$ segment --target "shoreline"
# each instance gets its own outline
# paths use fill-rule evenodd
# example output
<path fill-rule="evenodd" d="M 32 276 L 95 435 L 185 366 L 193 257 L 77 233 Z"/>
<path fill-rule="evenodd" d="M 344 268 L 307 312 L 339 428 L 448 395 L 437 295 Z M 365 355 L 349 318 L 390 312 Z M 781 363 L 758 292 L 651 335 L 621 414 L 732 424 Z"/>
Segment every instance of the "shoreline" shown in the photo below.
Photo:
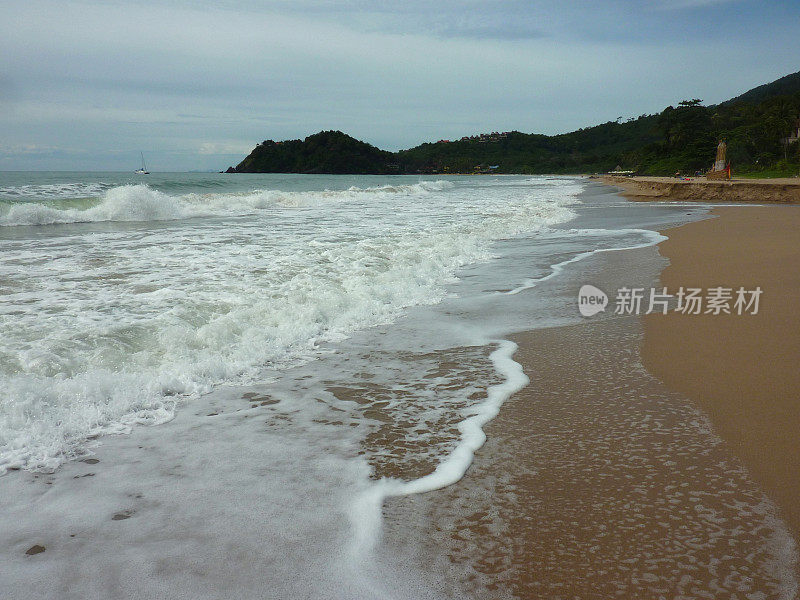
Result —
<path fill-rule="evenodd" d="M 778 506 L 796 538 L 800 538 L 800 464 L 797 447 L 797 433 L 800 429 L 800 373 L 795 362 L 800 355 L 800 301 L 800 279 L 796 267 L 800 254 L 796 236 L 800 225 L 800 210 L 787 206 L 717 207 L 711 212 L 716 218 L 691 223 L 661 232 L 670 238 L 659 244 L 659 251 L 671 261 L 661 274 L 661 284 L 671 289 L 681 287 L 761 287 L 763 291 L 758 315 L 684 315 L 673 312 L 645 316 L 642 355 L 644 366 L 670 388 L 690 398 L 709 417 L 715 429 L 748 468 L 753 478 Z"/>
<path fill-rule="evenodd" d="M 795 543 L 774 504 L 692 401 L 647 372 L 639 354 L 644 334 L 642 318 L 605 315 L 575 324 L 528 330 L 509 337 L 519 346 L 514 358 L 530 378 L 530 384 L 509 398 L 496 418 L 485 427 L 487 443 L 475 453 L 473 464 L 461 480 L 437 493 L 386 499 L 386 546 L 406 549 L 417 558 L 416 568 L 433 576 L 433 584 L 452 583 L 463 597 L 492 598 L 580 597 L 586 599 L 617 597 L 691 597 L 723 593 L 759 594 L 789 600 L 796 593 Z M 571 288 L 588 277 L 602 289 L 655 285 L 664 263 L 653 246 L 627 252 L 600 254 L 588 258 L 559 285 Z"/>
<path fill-rule="evenodd" d="M 606 184 L 621 188 L 621 194 L 630 200 L 639 202 L 646 201 L 672 201 L 726 203 L 751 203 L 800 204 L 800 178 L 762 179 L 707 180 L 702 177 L 692 177 L 687 180 L 668 177 L 636 177 L 602 176 L 599 180 Z"/>
<path fill-rule="evenodd" d="M 224 389 L 207 395 L 167 424 L 105 439 L 92 458 L 67 464 L 51 475 L 14 474 L 3 500 L 9 544 L 0 577 L 22 588 L 34 582 L 43 597 L 59 597 L 58 586 L 77 585 L 130 593 L 132 579 L 109 582 L 97 572 L 149 572 L 163 586 L 181 585 L 188 565 L 204 562 L 204 573 L 194 573 L 192 585 L 209 585 L 216 598 L 269 585 L 280 596 L 307 595 L 324 587 L 330 597 L 364 597 L 363 592 L 397 586 L 403 596 L 498 598 L 580 597 L 591 598 L 693 595 L 695 589 L 771 591 L 770 597 L 791 598 L 778 590 L 793 590 L 793 541 L 768 499 L 691 403 L 645 371 L 639 357 L 643 323 L 637 316 L 615 318 L 612 310 L 588 320 L 574 319 L 536 327 L 534 296 L 508 295 L 523 332 L 510 335 L 502 348 L 519 347 L 505 370 L 497 368 L 493 346 L 455 346 L 421 352 L 416 341 L 393 362 L 367 334 L 324 368 L 318 363 L 299 368 L 287 381 Z M 549 263 L 559 274 L 519 288 L 574 313 L 577 285 L 590 281 L 609 291 L 623 285 L 654 286 L 666 262 L 653 243 L 622 252 L 591 251 L 578 260 Z M 448 436 L 469 433 L 471 450 L 484 432 L 487 437 L 460 480 L 442 489 L 387 498 L 384 504 L 385 543 L 352 530 L 354 520 L 363 519 L 366 530 L 381 514 L 351 500 L 380 490 L 366 474 L 399 476 L 418 488 L 436 456 L 423 450 L 447 445 Z M 618 211 L 645 213 L 648 233 L 706 209 L 622 204 L 613 189 L 597 185 L 610 203 L 596 202 L 606 220 Z M 494 420 L 483 426 L 486 411 L 466 419 L 458 406 L 462 390 L 477 402 L 510 385 L 518 365 L 532 382 L 509 397 Z M 420 412 L 391 412 L 452 389 L 457 393 L 449 411 L 438 416 Z M 510 251 L 493 268 L 504 275 L 486 290 L 527 273 L 528 263 Z M 297 537 L 285 547 L 295 559 L 283 565 L 264 550 L 285 546 L 287 530 Z M 366 436 L 348 440 L 341 432 L 368 422 Z M 605 225 L 597 216 L 581 215 L 573 227 Z M 153 539 L 171 544 L 167 570 Z M 376 348 L 382 364 L 375 374 L 370 367 Z M 37 546 L 47 549 L 32 560 L 25 552 Z M 399 379 L 374 377 L 394 367 Z M 483 431 L 464 431 L 464 424 L 480 424 Z M 385 332 L 402 338 L 402 329 L 391 326 Z M 65 581 L 63 571 L 74 571 L 75 577 Z M 344 571 L 331 578 L 334 566 Z"/>
<path fill-rule="evenodd" d="M 767 592 L 767 597 L 789 600 L 794 597 L 793 558 L 794 543 L 763 492 L 710 429 L 694 407 L 637 366 L 641 326 L 634 317 L 535 330 L 511 336 L 520 347 L 514 357 L 531 376 L 531 384 L 507 400 L 498 416 L 485 428 L 487 440 L 462 480 L 433 493 L 386 499 L 384 548 L 399 550 L 398 555 L 416 557 L 415 570 L 430 577 L 429 586 L 450 588 L 452 596 L 478 599 L 576 597 L 588 600 L 611 598 L 694 597 L 699 593 Z"/>

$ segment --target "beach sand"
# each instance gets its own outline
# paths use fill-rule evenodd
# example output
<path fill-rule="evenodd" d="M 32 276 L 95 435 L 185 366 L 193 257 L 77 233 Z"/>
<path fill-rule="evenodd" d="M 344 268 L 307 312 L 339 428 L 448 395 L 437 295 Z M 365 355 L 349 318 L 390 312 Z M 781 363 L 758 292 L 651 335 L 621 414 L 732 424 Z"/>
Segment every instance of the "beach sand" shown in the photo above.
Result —
<path fill-rule="evenodd" d="M 646 318 L 643 358 L 646 368 L 674 390 L 690 397 L 711 420 L 716 431 L 743 461 L 753 477 L 780 508 L 796 537 L 800 537 L 800 382 L 800 243 L 800 209 L 788 206 L 765 206 L 757 207 L 721 207 L 712 211 L 718 218 L 690 224 L 664 232 L 670 239 L 660 244 L 660 252 L 671 261 L 660 278 L 667 288 L 727 286 L 763 289 L 758 315 L 651 315 Z"/>
<path fill-rule="evenodd" d="M 791 511 L 797 477 L 791 434 L 798 424 L 791 399 L 798 387 L 793 362 L 797 357 L 797 251 L 793 244 L 798 207 L 720 209 L 718 218 L 670 230 L 661 250 L 673 263 L 663 274 L 664 285 L 763 287 L 761 314 L 751 317 L 614 316 L 611 310 L 574 324 L 547 327 L 512 336 L 519 347 L 515 355 L 531 383 L 506 401 L 496 419 L 485 427 L 487 440 L 462 480 L 441 490 L 385 500 L 383 541 L 367 564 L 352 560 L 349 536 L 351 496 L 362 476 L 335 458 L 357 451 L 340 432 L 367 419 L 377 424 L 363 442 L 373 475 L 412 479 L 429 473 L 439 454 L 425 449 L 445 447 L 459 437 L 459 411 L 466 410 L 500 379 L 488 359 L 494 344 L 407 355 L 408 360 L 387 361 L 370 345 L 360 353 L 366 362 L 398 370 L 414 387 L 387 385 L 366 369 L 342 382 L 312 364 L 298 379 L 302 393 L 271 384 L 244 392 L 234 388 L 211 395 L 160 428 L 138 428 L 132 435 L 107 437 L 87 462 L 70 462 L 53 474 L 14 473 L 18 485 L 3 490 L 9 543 L 0 563 L 0 578 L 40 597 L 65 598 L 73 585 L 100 597 L 127 596 L 150 585 L 207 597 L 248 596 L 256 588 L 273 597 L 360 596 L 377 582 L 402 597 L 574 599 L 704 598 L 793 599 L 796 595 L 794 543 L 780 516 L 798 530 Z M 652 247 L 591 255 L 548 281 L 553 300 L 574 308 L 579 285 L 590 282 L 607 291 L 656 284 L 666 260 Z M 401 402 L 405 397 L 445 391 L 454 388 L 453 411 L 429 420 L 423 403 Z M 310 445 L 303 433 L 309 422 L 327 427 L 318 445 Z M 356 404 L 360 413 L 340 410 L 338 401 Z M 778 489 L 769 487 L 770 468 Z M 330 481 L 355 483 L 335 488 Z M 310 421 L 298 418 L 311 408 Z M 392 415 L 391 404 L 405 408 Z"/>
<path fill-rule="evenodd" d="M 387 546 L 407 546 L 417 554 L 417 566 L 438 578 L 431 584 L 459 590 L 462 598 L 579 598 L 583 600 L 617 598 L 792 598 L 794 594 L 793 542 L 774 507 L 728 444 L 715 434 L 708 420 L 689 398 L 668 388 L 643 367 L 639 354 L 644 329 L 641 318 L 608 316 L 574 325 L 535 330 L 513 337 L 520 347 L 515 356 L 531 379 L 528 386 L 507 400 L 497 418 L 486 427 L 487 441 L 462 481 L 437 492 L 388 500 L 385 506 Z M 631 285 L 646 284 L 649 276 L 636 272 L 655 250 L 650 248 L 596 257 L 588 267 L 600 289 L 617 289 L 624 281 Z M 677 340 L 676 353 L 685 347 Z"/>

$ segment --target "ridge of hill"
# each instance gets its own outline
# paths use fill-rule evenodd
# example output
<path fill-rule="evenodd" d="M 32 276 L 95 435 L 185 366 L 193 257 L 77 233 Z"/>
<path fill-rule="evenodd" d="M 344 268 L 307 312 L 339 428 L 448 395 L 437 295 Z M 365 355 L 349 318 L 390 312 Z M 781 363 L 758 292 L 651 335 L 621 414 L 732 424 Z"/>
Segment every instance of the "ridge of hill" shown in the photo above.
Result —
<path fill-rule="evenodd" d="M 263 141 L 237 166 L 229 168 L 228 172 L 330 173 L 337 174 L 493 173 L 523 173 L 527 174 L 608 172 L 618 166 L 645 175 L 670 175 L 676 172 L 691 173 L 707 169 L 713 160 L 718 139 L 726 139 L 728 146 L 728 158 L 737 172 L 758 172 L 779 175 L 796 174 L 800 166 L 800 154 L 796 137 L 800 112 L 800 76 L 798 72 L 753 89 L 719 105 L 705 106 L 700 99 L 685 100 L 656 114 L 644 115 L 623 122 L 617 120 L 559 135 L 528 134 L 517 131 L 495 132 L 423 144 L 394 153 L 385 151 L 338 131 L 323 131 L 301 140 Z"/>

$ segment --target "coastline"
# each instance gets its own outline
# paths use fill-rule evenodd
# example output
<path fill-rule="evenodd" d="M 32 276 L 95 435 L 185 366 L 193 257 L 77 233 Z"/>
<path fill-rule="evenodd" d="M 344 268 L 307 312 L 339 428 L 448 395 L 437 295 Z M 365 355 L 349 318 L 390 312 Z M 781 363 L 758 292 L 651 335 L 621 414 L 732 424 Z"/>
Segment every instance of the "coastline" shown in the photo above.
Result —
<path fill-rule="evenodd" d="M 629 318 L 532 331 L 512 337 L 519 347 L 515 358 L 531 375 L 531 384 L 510 398 L 496 418 L 486 428 L 487 442 L 462 480 L 434 493 L 387 499 L 384 509 L 386 523 L 385 544 L 403 556 L 417 555 L 414 571 L 430 574 L 430 587 L 454 590 L 451 597 L 488 598 L 605 598 L 699 597 L 698 593 L 766 593 L 766 598 L 794 599 L 793 543 L 771 504 L 724 444 L 720 443 L 696 409 L 638 366 L 637 347 L 641 334 L 639 320 Z"/>
<path fill-rule="evenodd" d="M 13 473 L 4 482 L 4 536 L 11 541 L 1 554 L 0 579 L 20 590 L 34 585 L 39 596 L 61 598 L 68 588 L 125 595 L 157 585 L 179 597 L 207 585 L 209 598 L 269 588 L 274 596 L 368 597 L 368 593 L 422 598 L 667 597 L 717 591 L 769 591 L 769 597 L 793 598 L 793 542 L 770 501 L 692 403 L 646 372 L 639 357 L 643 321 L 635 316 L 616 318 L 611 310 L 586 321 L 575 314 L 575 297 L 580 284 L 590 282 L 606 290 L 654 285 L 666 263 L 655 247 L 656 231 L 705 214 L 707 208 L 623 203 L 612 188 L 593 183 L 583 193 L 578 217 L 564 223 L 562 233 L 509 240 L 490 267 L 465 272 L 466 299 L 415 310 L 401 321 L 350 337 L 324 360 L 297 367 L 283 380 L 220 389 L 203 396 L 160 427 L 137 428 L 128 436 L 108 436 L 83 461 L 72 461 L 49 474 Z M 464 425 L 481 424 L 518 367 L 532 380 L 506 400 L 496 419 L 483 428 L 488 438 L 461 479 L 445 488 L 417 487 L 456 439 L 471 454 L 481 433 Z M 439 339 L 422 349 L 417 332 L 435 316 L 449 326 L 477 322 L 484 333 L 462 345 Z M 385 535 L 382 544 L 379 504 L 352 503 L 354 498 L 375 498 L 383 475 L 410 481 L 415 493 L 385 499 Z M 429 411 L 432 398 L 450 398 L 445 411 Z M 515 343 L 520 349 L 498 369 L 497 354 L 505 355 Z M 204 570 L 192 573 L 186 592 L 186 573 L 202 562 Z M 47 549 L 32 558 L 26 552 L 39 546 Z M 508 282 L 526 282 L 518 288 L 507 289 Z"/>
<path fill-rule="evenodd" d="M 530 330 L 510 337 L 519 347 L 514 357 L 531 381 L 506 401 L 498 416 L 484 428 L 488 440 L 461 481 L 434 493 L 388 499 L 384 507 L 386 521 L 385 548 L 403 548 L 402 555 L 415 556 L 414 570 L 430 573 L 432 586 L 458 589 L 462 597 L 487 598 L 579 597 L 586 599 L 617 597 L 719 597 L 724 593 L 791 599 L 797 592 L 795 543 L 770 498 L 689 397 L 667 386 L 643 367 L 640 354 L 645 329 L 641 318 L 604 315 L 575 324 Z M 595 256 L 578 264 L 558 285 L 571 290 L 588 277 L 602 289 L 655 284 L 664 263 L 655 246 Z"/>
<path fill-rule="evenodd" d="M 800 210 L 793 207 L 763 206 L 759 207 L 720 207 L 711 211 L 717 218 L 688 224 L 662 232 L 670 238 L 659 245 L 661 253 L 671 261 L 660 277 L 662 284 L 670 289 L 681 287 L 761 287 L 763 291 L 758 315 L 683 315 L 676 313 L 648 315 L 644 320 L 643 362 L 647 369 L 674 390 L 689 397 L 710 418 L 716 431 L 746 465 L 752 476 L 778 506 L 796 538 L 800 536 L 800 468 L 797 447 L 797 432 L 800 428 L 800 373 L 795 362 L 800 354 L 800 301 L 800 278 L 796 269 L 800 254 L 796 239 L 800 223 Z"/>
<path fill-rule="evenodd" d="M 620 188 L 623 196 L 634 201 L 662 201 L 667 200 L 691 202 L 712 202 L 800 204 L 800 178 L 760 179 L 707 180 L 703 178 L 691 178 L 687 180 L 668 177 L 633 177 L 603 176 L 600 180 L 604 183 Z"/>

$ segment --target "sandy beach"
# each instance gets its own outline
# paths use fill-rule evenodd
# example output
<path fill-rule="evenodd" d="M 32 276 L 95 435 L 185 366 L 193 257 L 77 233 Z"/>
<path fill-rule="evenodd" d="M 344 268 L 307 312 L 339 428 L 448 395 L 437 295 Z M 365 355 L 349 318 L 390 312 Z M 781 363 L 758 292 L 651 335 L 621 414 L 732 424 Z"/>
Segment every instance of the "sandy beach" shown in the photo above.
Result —
<path fill-rule="evenodd" d="M 696 285 L 763 286 L 763 310 L 777 339 L 797 327 L 790 314 L 774 313 L 783 264 L 793 264 L 791 207 L 743 207 L 740 235 L 724 217 L 672 230 L 677 224 L 708 217 L 702 204 L 626 202 L 609 185 L 556 179 L 481 181 L 421 188 L 416 181 L 382 202 L 407 208 L 415 198 L 423 215 L 440 206 L 437 220 L 452 220 L 453 198 L 482 208 L 495 198 L 494 215 L 479 214 L 445 238 L 446 246 L 495 222 L 486 236 L 505 235 L 527 213 L 533 232 L 492 243 L 493 259 L 461 270 L 450 297 L 409 310 L 401 320 L 350 332 L 317 359 L 272 372 L 265 382 L 223 386 L 182 405 L 171 420 L 155 427 L 132 427 L 129 435 L 100 436 L 80 457 L 45 472 L 14 470 L 2 478 L 0 576 L 9 597 L 65 598 L 196 597 L 497 599 L 732 598 L 793 600 L 797 592 L 795 543 L 783 519 L 788 510 L 713 412 L 680 386 L 680 376 L 709 377 L 687 345 L 701 330 L 696 326 L 675 339 L 652 337 L 650 322 L 636 315 L 615 315 L 612 308 L 586 319 L 575 308 L 579 288 L 588 282 L 612 294 L 624 286 L 651 288 L 683 260 L 670 249 L 681 233 L 696 230 L 707 245 L 688 239 L 683 255 L 693 264 L 699 251 L 712 262 Z M 693 358 L 699 371 L 689 376 L 673 356 L 663 358 L 675 370 L 676 384 L 641 357 L 641 347 L 650 344 Z M 724 272 L 718 264 L 732 261 L 704 230 L 721 226 L 720 241 L 734 239 L 759 278 Z M 768 345 L 747 359 L 747 367 L 773 361 L 776 373 L 762 382 L 763 389 L 792 388 Z M 336 222 L 328 191 L 312 225 L 351 227 L 350 198 Z M 313 256 L 310 242 L 295 252 L 299 228 L 290 227 L 285 248 L 293 256 Z M 141 229 L 120 228 L 115 243 L 141 243 Z M 280 223 L 265 216 L 254 230 L 277 237 Z M 475 417 L 486 418 L 500 403 L 499 414 L 480 431 L 465 426 Z M 417 265 L 422 238 L 411 231 L 410 266 Z M 392 255 L 402 250 L 402 229 L 389 241 Z M 732 429 L 749 427 L 756 418 L 742 413 Z M 791 439 L 774 454 L 790 464 Z M 304 294 L 315 301 L 331 297 L 328 288 Z M 244 321 L 271 312 L 260 308 L 241 314 Z M 672 240 L 659 249 L 659 230 L 667 230 Z M 726 323 L 709 317 L 710 336 Z M 797 347 L 779 346 L 788 364 Z M 162 225 L 149 233 L 160 250 Z M 376 193 L 373 186 L 362 193 L 369 208 Z M 341 314 L 322 305 L 307 314 Z M 97 285 L 120 281 L 99 272 Z M 733 394 L 743 387 L 724 372 Z M 358 265 L 383 264 L 368 254 Z M 536 228 L 550 214 L 554 227 Z M 755 330 L 741 335 L 750 342 L 761 334 Z M 205 285 L 205 280 L 190 276 L 181 281 Z M 765 396 L 762 407 L 782 406 Z M 391 289 L 409 289 L 403 278 Z"/>
<path fill-rule="evenodd" d="M 659 356 L 677 378 L 706 377 L 701 362 L 693 372 L 683 371 L 672 356 L 683 355 L 689 363 L 695 359 L 685 344 L 705 339 L 699 329 L 679 336 L 659 337 L 648 319 L 645 347 L 655 376 L 643 368 L 639 351 L 644 335 L 643 321 L 634 316 L 585 321 L 577 325 L 535 330 L 513 337 L 520 346 L 515 356 L 531 379 L 530 384 L 507 401 L 497 418 L 485 428 L 488 438 L 465 477 L 453 486 L 434 494 L 389 500 L 386 511 L 389 544 L 410 538 L 419 549 L 420 561 L 464 586 L 463 595 L 484 598 L 646 598 L 733 597 L 792 598 L 795 592 L 791 568 L 794 545 L 772 502 L 764 495 L 763 480 L 729 434 L 703 402 L 697 402 L 669 377 L 665 386 L 650 350 L 663 347 L 674 354 Z M 652 258 L 654 247 L 589 259 L 584 267 L 601 289 L 615 289 L 624 283 L 645 285 L 659 276 L 642 269 Z M 778 462 L 789 462 L 792 455 L 789 440 L 781 447 Z M 739 429 L 748 428 L 749 415 L 736 415 Z M 409 523 L 416 522 L 420 533 L 409 536 Z M 688 226 L 699 231 L 717 221 Z M 726 389 L 734 395 L 738 377 Z M 724 325 L 709 318 L 712 329 Z M 750 359 L 753 368 L 766 361 Z M 748 404 L 747 399 L 733 401 L 736 406 Z"/>
<path fill-rule="evenodd" d="M 800 228 L 800 210 L 794 207 L 766 206 L 758 207 L 721 207 L 712 211 L 716 218 L 665 231 L 670 239 L 660 244 L 660 252 L 671 260 L 660 279 L 667 288 L 719 286 L 763 289 L 758 315 L 652 315 L 645 318 L 644 365 L 671 388 L 691 398 L 712 421 L 715 429 L 746 465 L 753 477 L 779 506 L 796 537 L 800 535 L 800 458 L 796 433 L 800 430 L 800 372 L 796 365 L 800 352 L 800 276 L 796 266 L 800 257 L 797 233 Z"/>
<path fill-rule="evenodd" d="M 800 0 L 767 3 L 694 0 L 666 2 L 221 2 L 121 2 L 45 0 L 4 4 L 0 46 L 8 57 L 0 74 L 0 600 L 800 600 L 800 65 Z M 679 312 L 687 288 L 703 310 Z"/>

